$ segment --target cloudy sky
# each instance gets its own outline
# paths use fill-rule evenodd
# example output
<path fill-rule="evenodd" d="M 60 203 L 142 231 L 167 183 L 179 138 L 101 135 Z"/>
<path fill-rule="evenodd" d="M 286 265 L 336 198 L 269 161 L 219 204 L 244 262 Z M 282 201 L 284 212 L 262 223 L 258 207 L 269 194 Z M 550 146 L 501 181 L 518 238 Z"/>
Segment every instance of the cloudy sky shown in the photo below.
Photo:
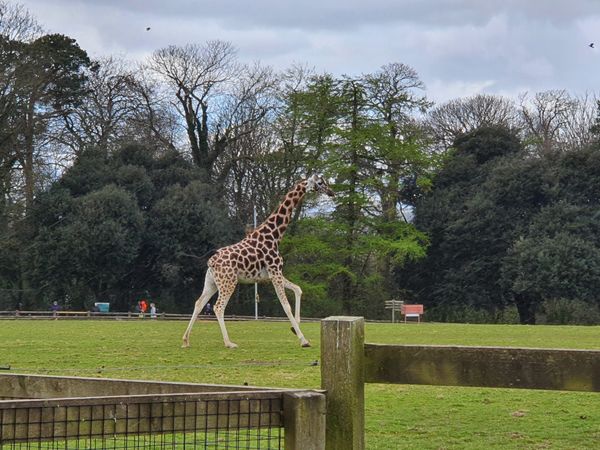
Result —
<path fill-rule="evenodd" d="M 93 57 L 112 55 L 142 59 L 157 49 L 172 44 L 202 43 L 216 39 L 231 42 L 238 50 L 238 57 L 245 62 L 257 60 L 281 70 L 298 62 L 322 71 L 352 75 L 374 72 L 382 65 L 393 62 L 402 62 L 414 68 L 426 85 L 428 97 L 437 102 L 482 92 L 515 96 L 520 92 L 563 88 L 574 94 L 600 91 L 600 0 L 256 0 L 20 0 L 47 30 L 72 36 Z M 588 47 L 594 41 L 597 48 Z"/>

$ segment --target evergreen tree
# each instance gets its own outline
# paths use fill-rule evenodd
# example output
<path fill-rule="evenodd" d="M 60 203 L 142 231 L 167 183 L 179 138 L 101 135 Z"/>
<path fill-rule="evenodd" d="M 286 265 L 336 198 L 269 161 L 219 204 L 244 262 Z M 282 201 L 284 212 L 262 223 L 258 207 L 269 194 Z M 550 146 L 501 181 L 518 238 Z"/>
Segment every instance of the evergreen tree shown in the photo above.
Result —
<path fill-rule="evenodd" d="M 443 320 L 465 320 L 477 316 L 492 321 L 497 320 L 508 305 L 516 305 L 521 323 L 535 324 L 545 302 L 560 300 L 564 302 L 583 302 L 597 309 L 598 303 L 594 290 L 600 280 L 598 229 L 600 225 L 598 213 L 600 164 L 597 148 L 579 149 L 564 153 L 548 152 L 541 156 L 530 157 L 522 148 L 517 138 L 507 130 L 482 128 L 457 139 L 452 153 L 435 179 L 432 191 L 418 202 L 416 210 L 416 225 L 430 236 L 431 242 L 426 259 L 399 273 L 418 299 L 428 305 L 431 317 Z"/>
<path fill-rule="evenodd" d="M 335 206 L 319 216 L 313 210 L 311 217 L 302 219 L 282 244 L 292 278 L 299 282 L 306 290 L 315 294 L 326 311 L 359 314 L 371 317 L 381 316 L 384 312 L 384 300 L 399 294 L 391 271 L 407 259 L 423 257 L 427 239 L 402 217 L 403 192 L 406 185 L 427 172 L 435 163 L 419 144 L 419 133 L 413 123 L 407 118 L 414 109 L 427 107 L 427 102 L 412 91 L 421 87 L 415 73 L 403 65 L 390 65 L 378 73 L 356 79 L 345 77 L 338 79 L 326 76 L 315 77 L 304 92 L 296 95 L 295 112 L 304 120 L 296 136 L 303 137 L 307 150 L 319 159 L 311 163 L 313 167 L 321 167 L 328 176 L 335 180 L 336 192 Z M 321 258 L 314 251 L 317 247 L 321 253 Z"/>
<path fill-rule="evenodd" d="M 408 284 L 437 317 L 448 320 L 458 308 L 484 309 L 493 317 L 512 300 L 502 288 L 499 276 L 502 260 L 518 232 L 527 227 L 531 215 L 544 204 L 542 181 L 543 172 L 539 160 L 527 159 L 518 138 L 506 128 L 480 128 L 457 139 L 451 155 L 435 179 L 431 192 L 417 203 L 415 224 L 421 230 L 427 233 L 431 241 L 426 258 L 398 276 L 409 278 Z"/>
<path fill-rule="evenodd" d="M 46 193 L 39 197 L 28 219 L 36 233 L 27 253 L 29 281 L 38 294 L 35 298 L 39 306 L 55 300 L 75 308 L 90 308 L 95 301 L 111 301 L 115 309 L 128 310 L 140 294 L 147 292 L 161 303 L 162 309 L 185 310 L 201 290 L 204 266 L 196 260 L 209 250 L 233 239 L 239 228 L 230 222 L 224 207 L 211 187 L 200 182 L 202 175 L 199 170 L 174 152 L 154 155 L 144 147 L 131 145 L 109 155 L 102 149 L 84 151 L 69 171 Z"/>
<path fill-rule="evenodd" d="M 600 190 L 598 182 L 600 178 L 600 158 L 597 146 L 548 156 L 545 178 L 549 205 L 539 211 L 531 220 L 527 229 L 523 230 L 514 242 L 502 264 L 502 279 L 514 294 L 517 306 L 522 313 L 530 316 L 530 324 L 543 302 L 557 299 L 573 302 L 583 301 L 591 310 L 600 307 L 596 288 L 600 282 Z"/>

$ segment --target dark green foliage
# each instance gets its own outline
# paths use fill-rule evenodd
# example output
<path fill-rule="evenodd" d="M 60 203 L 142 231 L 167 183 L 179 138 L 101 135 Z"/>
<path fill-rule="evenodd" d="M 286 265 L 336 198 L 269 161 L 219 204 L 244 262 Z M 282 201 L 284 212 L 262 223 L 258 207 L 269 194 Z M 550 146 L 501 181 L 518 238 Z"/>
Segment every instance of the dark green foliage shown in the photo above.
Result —
<path fill-rule="evenodd" d="M 138 253 L 141 239 L 143 219 L 132 195 L 114 185 L 109 185 L 103 188 L 74 199 L 70 212 L 64 211 L 64 220 L 51 227 L 41 228 L 34 242 L 31 277 L 32 285 L 40 288 L 40 299 L 46 303 L 56 300 L 71 307 L 80 308 L 90 307 L 92 302 L 100 299 L 115 287 L 116 283 L 128 274 Z"/>
<path fill-rule="evenodd" d="M 531 229 L 529 236 L 514 243 L 503 264 L 503 276 L 510 280 L 512 291 L 519 294 L 527 293 L 543 299 L 561 298 L 594 302 L 597 298 L 597 286 L 600 286 L 600 249 L 588 240 L 568 232 L 560 232 L 551 237 Z"/>
<path fill-rule="evenodd" d="M 556 199 L 564 200 L 570 203 L 579 205 L 592 207 L 598 204 L 600 197 L 600 155 L 600 142 L 587 148 L 583 148 L 575 151 L 550 156 L 550 162 L 551 166 L 547 176 L 551 189 L 551 193 Z"/>
<path fill-rule="evenodd" d="M 453 154 L 436 179 L 431 193 L 417 204 L 415 224 L 430 235 L 431 243 L 427 258 L 401 273 L 417 295 L 418 300 L 426 303 L 437 319 L 457 319 L 456 311 L 487 311 L 482 315 L 503 320 L 503 312 L 509 304 L 517 305 L 521 323 L 534 323 L 542 303 L 556 299 L 585 302 L 593 309 L 599 304 L 596 287 L 600 285 L 600 223 L 598 185 L 600 167 L 597 149 L 585 149 L 533 158 L 527 156 L 514 136 L 501 129 L 480 129 L 457 140 Z"/>
<path fill-rule="evenodd" d="M 177 307 L 178 300 L 191 295 L 197 297 L 202 291 L 207 258 L 195 258 L 206 254 L 211 250 L 231 243 L 241 236 L 237 229 L 227 217 L 223 204 L 218 200 L 216 191 L 201 181 L 195 180 L 184 186 L 176 185 L 171 187 L 162 198 L 155 203 L 150 213 L 146 236 L 148 249 L 153 258 L 151 267 L 154 278 L 147 283 L 155 291 L 160 291 L 163 305 L 167 299 L 173 307 Z"/>
<path fill-rule="evenodd" d="M 336 296 L 336 283 L 344 279 L 349 279 L 354 282 L 356 277 L 340 262 L 344 259 L 343 250 L 343 234 L 333 222 L 323 219 L 302 219 L 297 225 L 297 233 L 288 236 L 282 241 L 281 250 L 286 257 L 286 276 L 302 287 L 306 301 L 303 304 L 303 314 L 309 317 L 316 317 L 340 314 L 344 311 L 343 302 L 333 300 Z"/>
<path fill-rule="evenodd" d="M 417 203 L 415 224 L 430 236 L 431 242 L 426 259 L 400 276 L 409 277 L 409 283 L 419 294 L 419 301 L 425 302 L 429 308 L 439 308 L 437 315 L 443 317 L 459 305 L 486 310 L 491 314 L 503 308 L 507 298 L 499 287 L 500 255 L 505 254 L 515 232 L 515 227 L 526 218 L 522 209 L 527 206 L 517 196 L 523 197 L 532 208 L 540 201 L 537 190 L 539 176 L 535 161 L 524 160 L 522 152 L 518 157 L 521 146 L 516 137 L 506 130 L 499 128 L 485 128 L 466 135 L 457 140 L 452 155 L 435 179 L 431 193 Z M 511 186 L 520 188 L 511 191 Z"/>
<path fill-rule="evenodd" d="M 21 300 L 20 269 L 20 253 L 21 241 L 11 232 L 4 229 L 0 241 L 0 275 L 0 310 L 11 310 L 16 309 Z"/>
<path fill-rule="evenodd" d="M 41 37 L 30 43 L 23 43 L 20 63 L 17 67 L 16 78 L 22 85 L 23 90 L 34 95 L 32 100 L 46 103 L 56 110 L 61 110 L 66 106 L 76 105 L 85 89 L 85 77 L 81 69 L 90 65 L 90 60 L 86 52 L 79 47 L 74 39 L 60 34 L 49 34 Z"/>
<path fill-rule="evenodd" d="M 548 324 L 567 325 L 595 325 L 600 323 L 600 305 L 580 300 L 571 300 L 559 298 L 545 301 L 541 306 L 540 311 L 540 323 Z"/>
<path fill-rule="evenodd" d="M 37 293 L 37 303 L 41 306 L 55 300 L 74 308 L 90 308 L 94 301 L 111 301 L 115 309 L 128 310 L 138 296 L 146 292 L 164 308 L 175 310 L 188 309 L 191 301 L 201 290 L 205 266 L 191 256 L 200 255 L 234 237 L 236 229 L 230 222 L 223 206 L 212 188 L 198 181 L 198 170 L 182 158 L 171 154 L 156 156 L 144 147 L 131 145 L 109 156 L 100 150 L 85 151 L 54 187 L 39 197 L 30 215 L 30 220 L 35 231 L 32 244 L 29 248 L 29 278 Z"/>
<path fill-rule="evenodd" d="M 456 139 L 454 146 L 456 150 L 456 157 L 459 158 L 462 156 L 475 159 L 475 165 L 480 166 L 491 161 L 495 158 L 501 157 L 505 157 L 518 154 L 522 152 L 522 147 L 517 136 L 508 129 L 501 127 L 482 127 L 473 132 L 463 135 Z"/>

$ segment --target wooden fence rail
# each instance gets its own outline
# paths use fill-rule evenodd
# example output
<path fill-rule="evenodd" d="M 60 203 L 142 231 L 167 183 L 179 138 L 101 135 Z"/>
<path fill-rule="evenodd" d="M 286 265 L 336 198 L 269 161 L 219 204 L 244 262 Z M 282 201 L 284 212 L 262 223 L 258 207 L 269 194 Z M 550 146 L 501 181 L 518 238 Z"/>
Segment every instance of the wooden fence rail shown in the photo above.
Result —
<path fill-rule="evenodd" d="M 582 350 L 441 346 L 385 345 L 364 343 L 364 318 L 339 316 L 323 319 L 321 329 L 321 360 L 322 388 L 327 391 L 327 414 L 326 449 L 331 450 L 362 450 L 364 446 L 364 383 L 383 383 L 538 389 L 600 392 L 600 350 Z"/>

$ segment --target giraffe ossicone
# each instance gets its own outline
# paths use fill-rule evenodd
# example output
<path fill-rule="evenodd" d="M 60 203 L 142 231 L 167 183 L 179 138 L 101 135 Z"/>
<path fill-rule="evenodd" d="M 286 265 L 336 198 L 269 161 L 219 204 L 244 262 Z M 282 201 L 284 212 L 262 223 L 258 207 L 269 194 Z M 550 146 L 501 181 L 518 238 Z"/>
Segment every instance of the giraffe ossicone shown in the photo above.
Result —
<path fill-rule="evenodd" d="M 294 209 L 308 192 L 323 193 L 333 197 L 334 193 L 321 175 L 314 175 L 297 183 L 287 194 L 275 211 L 260 225 L 239 242 L 219 249 L 209 258 L 203 291 L 196 303 L 192 316 L 183 337 L 183 347 L 188 347 L 191 330 L 199 314 L 214 294 L 219 293 L 214 309 L 222 334 L 225 346 L 231 348 L 238 347 L 229 338 L 224 321 L 225 308 L 238 283 L 249 283 L 271 281 L 281 304 L 292 326 L 292 330 L 299 339 L 302 347 L 309 347 L 310 343 L 304 336 L 300 329 L 300 308 L 302 292 L 301 288 L 284 277 L 282 272 L 283 260 L 279 252 L 279 244 L 289 224 Z M 285 289 L 292 290 L 295 298 L 295 315 L 286 296 Z"/>

